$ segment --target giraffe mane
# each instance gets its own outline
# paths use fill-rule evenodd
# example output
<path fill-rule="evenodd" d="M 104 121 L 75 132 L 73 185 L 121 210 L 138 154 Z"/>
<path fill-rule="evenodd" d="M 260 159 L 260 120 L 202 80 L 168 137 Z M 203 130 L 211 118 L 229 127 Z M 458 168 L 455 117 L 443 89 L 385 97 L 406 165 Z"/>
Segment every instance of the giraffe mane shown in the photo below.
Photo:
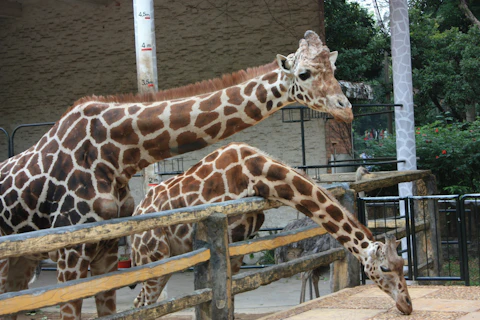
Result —
<path fill-rule="evenodd" d="M 260 66 L 234 72 L 230 74 L 225 74 L 217 78 L 205 80 L 179 87 L 163 90 L 153 93 L 138 94 L 133 93 L 102 96 L 93 95 L 84 97 L 74 102 L 73 106 L 68 109 L 66 113 L 76 106 L 91 101 L 107 103 L 132 103 L 136 102 L 143 103 L 147 102 L 164 101 L 189 97 L 221 90 L 241 83 L 272 71 L 278 68 L 277 61 Z"/>

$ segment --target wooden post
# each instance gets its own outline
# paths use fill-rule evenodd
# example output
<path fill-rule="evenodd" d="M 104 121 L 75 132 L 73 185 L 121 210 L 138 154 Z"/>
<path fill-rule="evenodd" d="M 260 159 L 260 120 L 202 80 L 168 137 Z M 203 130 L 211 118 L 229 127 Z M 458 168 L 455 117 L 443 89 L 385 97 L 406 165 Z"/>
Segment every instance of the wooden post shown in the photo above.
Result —
<path fill-rule="evenodd" d="M 330 266 L 330 287 L 332 293 L 348 287 L 354 287 L 360 285 L 360 264 L 356 258 L 347 250 L 345 250 L 346 254 L 346 258 L 333 262 Z M 340 203 L 348 210 L 354 214 L 355 202 L 355 191 L 345 188 L 345 193 L 341 199 L 339 199 Z M 341 245 L 336 241 L 332 248 L 341 247 Z"/>
<path fill-rule="evenodd" d="M 197 225 L 196 235 L 194 244 L 195 248 L 203 243 L 209 247 L 211 252 L 211 258 L 208 264 L 202 264 L 195 267 L 195 290 L 202 289 L 211 284 L 213 294 L 211 304 L 203 303 L 196 307 L 195 313 L 198 320 L 208 319 L 221 320 L 233 320 L 234 312 L 232 294 L 232 280 L 230 260 L 228 248 L 228 229 L 227 216 L 217 212 Z"/>
<path fill-rule="evenodd" d="M 426 236 L 417 236 L 416 247 L 418 252 L 414 253 L 417 257 L 417 262 L 419 266 L 428 265 L 429 273 L 439 277 L 443 262 L 443 257 L 441 243 L 441 234 L 440 221 L 435 203 L 436 200 L 432 199 L 425 202 L 415 201 L 414 208 L 415 219 L 416 223 L 422 223 L 425 217 L 425 223 L 428 223 L 430 227 L 424 231 Z M 434 174 L 419 180 L 416 180 L 413 186 L 413 195 L 424 196 L 436 194 L 436 182 Z"/>

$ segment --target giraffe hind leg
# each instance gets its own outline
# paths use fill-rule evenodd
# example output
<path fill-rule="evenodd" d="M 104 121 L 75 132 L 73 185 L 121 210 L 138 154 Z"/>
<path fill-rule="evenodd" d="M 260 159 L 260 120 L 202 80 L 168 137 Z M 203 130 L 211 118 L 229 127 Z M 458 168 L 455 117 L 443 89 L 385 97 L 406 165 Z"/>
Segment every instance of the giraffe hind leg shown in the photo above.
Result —
<path fill-rule="evenodd" d="M 11 258 L 0 260 L 0 293 L 10 292 L 14 292 L 22 290 L 28 289 L 28 285 L 30 280 L 34 277 L 35 271 L 38 261 L 37 261 L 23 257 L 14 257 L 16 258 Z M 6 316 L 0 317 L 0 319 L 5 320 L 14 320 L 18 317 L 15 315 Z"/>
<path fill-rule="evenodd" d="M 114 240 L 102 241 L 99 245 L 99 250 L 95 258 L 91 263 L 90 267 L 92 276 L 100 275 L 118 270 L 118 239 L 112 239 Z M 111 290 L 100 293 L 95 296 L 95 299 L 98 317 L 107 316 L 116 313 L 116 290 Z"/>
<path fill-rule="evenodd" d="M 64 282 L 72 280 L 87 278 L 88 272 L 88 267 L 90 263 L 90 258 L 83 254 L 85 252 L 94 252 L 97 244 L 91 244 L 85 245 L 85 244 L 71 248 L 65 248 L 57 250 L 57 278 L 58 282 Z M 81 311 L 83 300 L 81 299 L 64 303 L 60 305 L 61 320 L 76 320 L 81 319 Z"/>

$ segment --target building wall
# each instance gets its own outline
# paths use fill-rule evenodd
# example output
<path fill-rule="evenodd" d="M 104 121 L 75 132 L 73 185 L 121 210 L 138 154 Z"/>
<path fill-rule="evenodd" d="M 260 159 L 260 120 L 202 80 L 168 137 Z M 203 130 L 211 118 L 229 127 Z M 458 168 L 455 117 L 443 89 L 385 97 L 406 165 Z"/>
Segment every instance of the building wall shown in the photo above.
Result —
<path fill-rule="evenodd" d="M 105 95 L 137 91 L 132 2 L 124 0 L 112 1 L 107 5 L 71 0 L 17 0 L 23 4 L 22 18 L 0 18 L 0 125 L 10 133 L 19 124 L 56 121 L 73 102 L 86 95 Z M 183 85 L 242 69 L 271 62 L 278 53 L 286 55 L 297 50 L 299 40 L 307 29 L 318 30 L 317 0 L 215 1 L 166 1 L 155 1 L 155 19 L 159 88 L 164 89 Z M 292 165 L 301 165 L 300 123 L 282 123 L 280 112 L 260 124 L 216 145 L 194 153 L 184 155 L 186 168 L 217 147 L 231 141 L 243 141 L 255 146 Z M 307 164 L 326 164 L 325 133 L 324 119 L 311 120 L 305 124 Z M 23 129 L 15 135 L 15 152 L 20 152 L 34 144 L 49 127 L 45 126 L 31 129 Z M 0 161 L 7 157 L 5 140 L 0 134 Z M 140 190 L 135 190 L 138 200 L 142 196 Z"/>

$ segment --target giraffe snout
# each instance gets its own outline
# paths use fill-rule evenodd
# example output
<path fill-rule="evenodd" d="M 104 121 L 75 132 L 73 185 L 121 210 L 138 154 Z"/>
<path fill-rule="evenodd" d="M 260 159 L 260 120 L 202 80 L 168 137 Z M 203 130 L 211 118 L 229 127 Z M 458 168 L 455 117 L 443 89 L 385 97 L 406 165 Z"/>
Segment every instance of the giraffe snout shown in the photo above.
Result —
<path fill-rule="evenodd" d="M 337 94 L 332 96 L 328 98 L 328 108 L 330 109 L 330 113 L 337 119 L 349 123 L 353 121 L 353 117 L 352 106 L 350 102 L 345 95 L 341 94 Z"/>
<path fill-rule="evenodd" d="M 412 313 L 413 309 L 413 308 L 411 300 L 409 296 L 402 296 L 397 300 L 396 305 L 397 309 L 403 313 L 407 315 L 409 315 Z"/>

